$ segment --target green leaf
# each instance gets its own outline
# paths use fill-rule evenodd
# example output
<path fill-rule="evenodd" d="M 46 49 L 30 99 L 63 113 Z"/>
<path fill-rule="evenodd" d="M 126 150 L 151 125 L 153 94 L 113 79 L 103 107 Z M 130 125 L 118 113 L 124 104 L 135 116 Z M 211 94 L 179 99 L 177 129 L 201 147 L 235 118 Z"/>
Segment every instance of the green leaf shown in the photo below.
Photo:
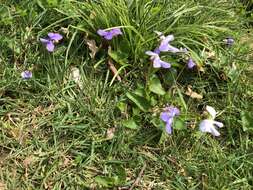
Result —
<path fill-rule="evenodd" d="M 95 182 L 101 186 L 106 187 L 112 187 L 115 183 L 115 178 L 113 177 L 96 176 L 95 178 Z"/>
<path fill-rule="evenodd" d="M 181 101 L 181 105 L 183 105 L 185 111 L 187 111 L 187 105 L 185 101 L 184 100 L 183 94 L 181 92 L 179 88 L 177 88 L 177 90 L 179 97 Z"/>
<path fill-rule="evenodd" d="M 184 121 L 182 121 L 182 120 L 178 118 L 174 118 L 173 125 L 173 129 L 179 130 L 183 130 L 187 129 L 185 125 Z"/>
<path fill-rule="evenodd" d="M 165 132 L 162 132 L 159 140 L 159 144 L 163 144 L 167 139 L 168 138 L 168 134 L 164 131 Z"/>
<path fill-rule="evenodd" d="M 114 167 L 113 172 L 114 170 L 114 174 L 111 175 L 114 175 L 110 177 L 104 176 L 96 176 L 95 178 L 95 182 L 100 186 L 109 188 L 112 187 L 120 185 L 123 185 L 126 181 L 127 173 L 126 175 L 125 169 L 121 166 L 116 166 L 118 167 Z"/>
<path fill-rule="evenodd" d="M 128 61 L 127 62 L 128 55 L 118 50 L 119 51 L 112 51 L 110 48 L 108 51 L 109 56 L 113 59 L 113 60 L 121 65 L 126 65 Z"/>
<path fill-rule="evenodd" d="M 165 91 L 162 86 L 160 81 L 157 76 L 154 75 L 150 80 L 149 83 L 149 90 L 154 93 L 160 95 L 165 95 Z"/>
<path fill-rule="evenodd" d="M 122 122 L 123 126 L 127 127 L 125 128 L 134 129 L 138 129 L 139 128 L 137 124 L 135 122 L 133 118 L 126 120 Z"/>
<path fill-rule="evenodd" d="M 243 130 L 244 131 L 253 131 L 253 116 L 251 115 L 249 114 L 251 113 L 247 113 L 243 111 L 242 111 L 240 115 L 241 115 L 241 119 Z"/>
<path fill-rule="evenodd" d="M 159 117 L 155 117 L 151 119 L 150 122 L 156 127 L 162 131 L 164 128 L 164 123 Z"/>
<path fill-rule="evenodd" d="M 132 115 L 134 116 L 138 116 L 136 117 L 140 116 L 140 114 L 141 110 L 139 108 L 135 107 L 133 107 L 132 110 Z"/>
<path fill-rule="evenodd" d="M 150 108 L 151 106 L 149 101 L 145 98 L 133 93 L 129 92 L 127 92 L 126 95 L 130 100 L 136 104 L 138 108 L 145 112 L 147 112 Z"/>
<path fill-rule="evenodd" d="M 127 175 L 125 170 L 124 167 L 120 166 L 116 166 L 118 167 L 114 168 L 115 173 L 117 176 L 118 180 L 117 181 L 117 185 L 123 185 L 126 181 Z"/>
<path fill-rule="evenodd" d="M 58 0 L 47 0 L 48 5 L 51 6 L 57 6 L 58 4 Z"/>
<path fill-rule="evenodd" d="M 177 70 L 175 68 L 171 68 L 169 71 L 164 74 L 164 79 L 163 77 L 164 81 L 164 84 L 167 85 L 171 85 L 175 83 L 175 80 L 177 76 Z"/>
<path fill-rule="evenodd" d="M 138 83 L 137 86 L 137 87 L 134 91 L 134 93 L 142 97 L 145 97 L 146 95 L 145 89 L 144 86 Z"/>
<path fill-rule="evenodd" d="M 161 11 L 162 7 L 155 7 L 151 9 L 152 14 L 157 14 Z"/>
<path fill-rule="evenodd" d="M 125 112 L 127 108 L 127 104 L 124 102 L 121 101 L 117 103 L 117 107 L 121 112 Z"/>
<path fill-rule="evenodd" d="M 153 96 L 151 96 L 150 101 L 151 105 L 154 106 L 158 103 L 158 100 Z"/>

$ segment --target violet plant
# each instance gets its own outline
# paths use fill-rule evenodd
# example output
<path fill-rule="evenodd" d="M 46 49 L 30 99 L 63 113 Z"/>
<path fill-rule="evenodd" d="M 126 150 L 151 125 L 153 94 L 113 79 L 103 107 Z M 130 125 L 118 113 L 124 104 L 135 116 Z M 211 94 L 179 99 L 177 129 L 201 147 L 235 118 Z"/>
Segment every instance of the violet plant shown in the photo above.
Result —
<path fill-rule="evenodd" d="M 40 40 L 42 43 L 42 44 L 46 46 L 46 48 L 49 52 L 53 52 L 55 48 L 55 43 L 59 43 L 57 42 L 59 41 L 64 37 L 61 34 L 57 33 L 48 33 L 48 37 L 46 38 L 40 38 Z"/>
<path fill-rule="evenodd" d="M 169 69 L 171 66 L 171 64 L 167 62 L 161 60 L 159 54 L 151 51 L 146 51 L 145 53 L 150 56 L 151 56 L 150 59 L 153 63 L 153 67 L 156 68 L 162 68 Z"/>
<path fill-rule="evenodd" d="M 187 61 L 187 66 L 189 69 L 193 69 L 196 65 L 196 64 L 191 57 L 190 59 L 189 57 L 188 63 Z"/>
<path fill-rule="evenodd" d="M 228 37 L 223 40 L 226 45 L 231 46 L 235 43 L 235 41 L 232 37 Z"/>
<path fill-rule="evenodd" d="M 210 133 L 214 136 L 220 136 L 220 134 L 216 127 L 216 126 L 220 128 L 222 128 L 224 126 L 223 123 L 219 122 L 214 120 L 217 114 L 217 113 L 214 108 L 210 106 L 206 106 L 206 111 L 207 111 L 209 115 L 208 119 L 205 119 L 200 122 L 199 126 L 199 130 L 204 133 Z"/>
<path fill-rule="evenodd" d="M 120 28 L 113 28 L 115 29 L 107 30 L 101 29 L 97 30 L 97 34 L 104 38 L 104 39 L 108 40 L 112 40 L 114 36 L 115 37 L 119 35 L 122 35 L 122 32 Z"/>
<path fill-rule="evenodd" d="M 28 70 L 26 70 L 22 72 L 21 75 L 22 79 L 26 79 L 25 80 L 32 78 L 32 72 Z"/>
<path fill-rule="evenodd" d="M 166 125 L 165 129 L 168 134 L 172 134 L 172 129 L 173 121 L 174 117 L 179 115 L 180 113 L 179 109 L 177 107 L 169 106 L 170 107 L 166 107 L 163 112 L 162 112 L 160 116 L 161 120 L 165 122 L 166 124 Z"/>

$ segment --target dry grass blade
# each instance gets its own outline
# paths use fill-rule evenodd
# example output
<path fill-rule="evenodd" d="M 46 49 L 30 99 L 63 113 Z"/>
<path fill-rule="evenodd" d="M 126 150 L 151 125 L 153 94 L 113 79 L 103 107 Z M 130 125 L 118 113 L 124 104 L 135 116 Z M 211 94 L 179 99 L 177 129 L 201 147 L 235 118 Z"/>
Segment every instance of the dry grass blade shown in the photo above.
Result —
<path fill-rule="evenodd" d="M 113 59 L 109 58 L 108 63 L 107 61 L 110 70 L 111 70 L 114 76 L 116 76 L 116 77 L 118 81 L 122 81 L 121 77 L 118 75 L 118 71 L 114 65 L 112 60 Z"/>
<path fill-rule="evenodd" d="M 112 139 L 114 136 L 114 132 L 115 134 L 116 128 L 114 127 L 107 129 L 107 135 L 106 133 L 107 139 Z"/>
<path fill-rule="evenodd" d="M 192 90 L 192 86 L 190 85 L 187 86 L 187 91 L 184 93 L 187 95 L 191 97 L 191 98 L 198 99 L 203 99 L 203 95 L 197 93 L 193 91 Z"/>
<path fill-rule="evenodd" d="M 4 183 L 0 182 L 0 190 L 6 190 L 6 185 Z"/>
<path fill-rule="evenodd" d="M 132 185 L 129 189 L 129 190 L 133 190 L 135 186 L 137 186 L 139 183 L 143 174 L 145 169 L 146 169 L 146 164 L 145 162 L 139 174 L 138 175 L 138 176 Z"/>
<path fill-rule="evenodd" d="M 73 80 L 82 90 L 83 85 L 82 87 L 81 79 L 80 70 L 77 68 L 76 67 L 72 67 L 71 70 L 70 76 L 70 80 Z"/>
<path fill-rule="evenodd" d="M 97 53 L 99 49 L 96 44 L 95 40 L 91 40 L 86 37 L 84 38 L 86 39 L 84 39 L 88 47 L 91 52 L 89 54 L 92 59 L 94 59 L 96 54 Z"/>

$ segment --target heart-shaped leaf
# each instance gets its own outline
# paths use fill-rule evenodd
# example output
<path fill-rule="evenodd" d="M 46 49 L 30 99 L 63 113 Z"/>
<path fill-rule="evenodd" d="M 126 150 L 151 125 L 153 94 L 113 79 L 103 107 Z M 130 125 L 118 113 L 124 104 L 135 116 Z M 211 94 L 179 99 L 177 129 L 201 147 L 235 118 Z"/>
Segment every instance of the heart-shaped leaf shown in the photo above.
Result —
<path fill-rule="evenodd" d="M 173 125 L 173 129 L 179 130 L 183 130 L 187 128 L 186 127 L 184 123 L 181 119 L 178 118 L 174 118 Z"/>
<path fill-rule="evenodd" d="M 163 88 L 159 79 L 155 74 L 150 80 L 149 83 L 149 90 L 154 93 L 160 95 L 165 95 L 166 92 L 165 91 Z"/>
<path fill-rule="evenodd" d="M 135 122 L 133 118 L 126 120 L 122 122 L 123 126 L 124 126 L 131 129 L 138 129 L 138 126 Z"/>
<path fill-rule="evenodd" d="M 136 94 L 129 92 L 127 92 L 126 95 L 131 101 L 135 103 L 138 108 L 145 112 L 147 112 L 150 108 L 151 106 L 149 101 L 145 98 Z"/>

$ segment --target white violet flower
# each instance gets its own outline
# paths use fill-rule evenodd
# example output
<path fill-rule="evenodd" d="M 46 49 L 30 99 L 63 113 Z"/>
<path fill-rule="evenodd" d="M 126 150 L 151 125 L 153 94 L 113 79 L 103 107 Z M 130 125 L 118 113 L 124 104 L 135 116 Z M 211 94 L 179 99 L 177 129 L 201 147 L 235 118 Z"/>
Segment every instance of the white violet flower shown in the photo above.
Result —
<path fill-rule="evenodd" d="M 215 136 L 220 136 L 220 134 L 217 129 L 216 126 L 220 128 L 224 126 L 223 123 L 219 122 L 214 120 L 216 116 L 217 113 L 214 108 L 210 106 L 206 106 L 206 110 L 210 115 L 211 118 L 210 119 L 206 119 L 200 122 L 199 127 L 200 131 L 206 133 L 210 133 Z"/>

